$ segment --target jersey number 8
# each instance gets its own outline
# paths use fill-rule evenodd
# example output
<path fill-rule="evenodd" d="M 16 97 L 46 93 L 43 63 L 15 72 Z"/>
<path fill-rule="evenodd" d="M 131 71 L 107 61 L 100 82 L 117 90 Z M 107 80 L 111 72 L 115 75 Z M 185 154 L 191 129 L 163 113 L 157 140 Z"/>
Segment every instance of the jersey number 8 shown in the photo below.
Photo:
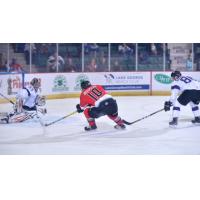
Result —
<path fill-rule="evenodd" d="M 192 80 L 188 77 L 181 77 L 181 79 L 180 80 L 187 84 L 188 82 L 189 84 Z"/>

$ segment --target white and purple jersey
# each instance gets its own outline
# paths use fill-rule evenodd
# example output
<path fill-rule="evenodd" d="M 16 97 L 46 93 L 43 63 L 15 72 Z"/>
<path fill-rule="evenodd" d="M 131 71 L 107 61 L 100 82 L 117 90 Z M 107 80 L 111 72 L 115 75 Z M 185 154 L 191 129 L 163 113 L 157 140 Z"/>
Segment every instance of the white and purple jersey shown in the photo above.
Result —
<path fill-rule="evenodd" d="M 186 90 L 200 90 L 200 81 L 194 80 L 193 78 L 186 76 L 181 76 L 178 80 L 174 80 L 174 81 L 171 87 L 171 95 L 170 100 L 173 104 L 176 99 L 179 93 L 181 93 Z"/>

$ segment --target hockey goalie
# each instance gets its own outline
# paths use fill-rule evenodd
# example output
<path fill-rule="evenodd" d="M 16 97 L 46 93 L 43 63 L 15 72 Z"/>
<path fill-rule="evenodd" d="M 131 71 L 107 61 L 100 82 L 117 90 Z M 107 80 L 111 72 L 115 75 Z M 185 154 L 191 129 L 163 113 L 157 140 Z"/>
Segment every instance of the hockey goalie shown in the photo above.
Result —
<path fill-rule="evenodd" d="M 39 117 L 40 114 L 44 115 L 48 112 L 47 111 L 45 107 L 46 101 L 45 96 L 43 96 L 39 95 L 39 89 L 41 86 L 41 84 L 38 78 L 33 78 L 28 86 L 19 91 L 19 92 L 16 96 L 16 102 L 13 107 L 13 112 L 9 113 L 0 113 L 0 123 L 13 123 L 22 122 L 35 117 Z"/>

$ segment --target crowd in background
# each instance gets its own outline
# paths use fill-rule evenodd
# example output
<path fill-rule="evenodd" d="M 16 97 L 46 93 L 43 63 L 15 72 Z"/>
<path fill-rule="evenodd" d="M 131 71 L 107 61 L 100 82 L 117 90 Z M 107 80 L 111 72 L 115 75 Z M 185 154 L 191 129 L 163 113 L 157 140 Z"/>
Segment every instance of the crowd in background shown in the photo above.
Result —
<path fill-rule="evenodd" d="M 177 59 L 176 62 L 182 62 L 182 69 L 188 70 L 199 71 L 200 69 L 200 44 L 193 44 L 191 48 L 188 49 L 188 53 L 184 56 L 186 57 L 183 62 L 181 57 L 182 53 L 180 49 L 175 52 L 178 56 L 172 59 L 172 53 L 167 43 L 123 43 L 83 43 L 85 44 L 77 43 L 63 43 L 59 44 L 53 43 L 13 43 L 9 44 L 0 44 L 0 72 L 41 72 L 39 73 L 48 72 L 82 72 L 80 71 L 89 72 L 123 71 L 131 71 L 170 70 L 173 68 L 173 59 Z"/>

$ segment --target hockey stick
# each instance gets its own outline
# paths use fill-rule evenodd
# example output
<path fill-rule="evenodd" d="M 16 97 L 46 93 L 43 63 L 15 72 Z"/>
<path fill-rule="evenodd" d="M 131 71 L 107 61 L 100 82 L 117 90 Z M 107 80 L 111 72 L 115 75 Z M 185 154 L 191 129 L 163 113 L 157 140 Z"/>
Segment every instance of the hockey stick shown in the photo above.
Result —
<path fill-rule="evenodd" d="M 164 108 L 161 109 L 156 111 L 146 116 L 132 122 L 127 122 L 129 121 L 123 120 L 123 122 L 127 125 L 131 125 L 140 121 L 151 116 L 156 114 L 164 110 Z"/>
<path fill-rule="evenodd" d="M 38 110 L 40 112 L 37 108 L 36 106 L 36 116 L 39 121 L 41 126 L 44 127 L 45 125 L 41 118 L 38 114 Z"/>
<path fill-rule="evenodd" d="M 2 94 L 0 93 L 1 96 L 12 104 L 14 105 L 15 103 L 6 97 Z"/>
<path fill-rule="evenodd" d="M 75 111 L 71 113 L 56 120 L 49 123 L 44 124 L 45 126 L 49 126 L 55 123 L 64 119 L 77 113 L 77 111 Z"/>

